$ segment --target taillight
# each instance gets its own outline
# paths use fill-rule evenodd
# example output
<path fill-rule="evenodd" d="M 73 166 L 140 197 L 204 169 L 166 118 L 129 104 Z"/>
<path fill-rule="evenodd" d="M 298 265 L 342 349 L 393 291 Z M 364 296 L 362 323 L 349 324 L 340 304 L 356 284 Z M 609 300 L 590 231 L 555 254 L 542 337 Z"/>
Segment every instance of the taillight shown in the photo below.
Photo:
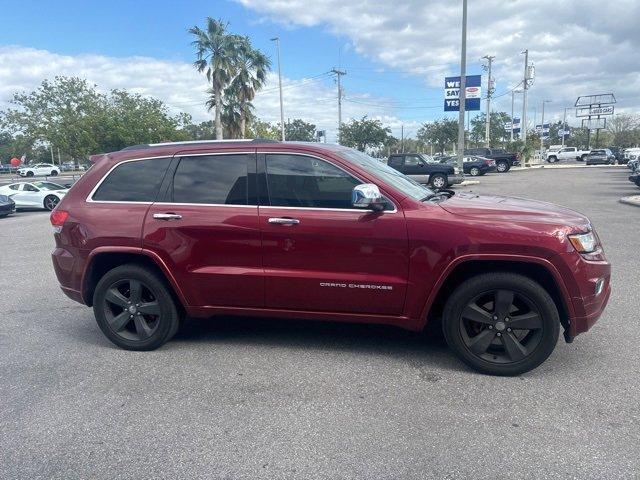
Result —
<path fill-rule="evenodd" d="M 69 214 L 67 211 L 54 209 L 51 213 L 50 217 L 50 221 L 53 227 L 55 233 L 60 233 L 64 224 L 68 218 Z"/>

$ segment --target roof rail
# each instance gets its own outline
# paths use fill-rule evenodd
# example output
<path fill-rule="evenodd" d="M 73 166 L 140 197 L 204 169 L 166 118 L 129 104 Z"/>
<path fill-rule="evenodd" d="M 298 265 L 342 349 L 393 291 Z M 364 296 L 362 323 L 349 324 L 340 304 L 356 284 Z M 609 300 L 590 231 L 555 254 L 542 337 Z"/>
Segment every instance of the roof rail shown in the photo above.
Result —
<path fill-rule="evenodd" d="M 168 142 L 144 144 L 131 145 L 120 150 L 124 151 L 146 149 L 156 147 L 178 145 L 190 145 L 207 144 L 230 143 L 241 143 L 245 142 L 250 143 L 250 142 L 261 143 L 277 143 L 280 141 L 269 139 L 255 138 L 257 139 L 234 139 L 212 140 L 196 140 L 188 141 Z"/>

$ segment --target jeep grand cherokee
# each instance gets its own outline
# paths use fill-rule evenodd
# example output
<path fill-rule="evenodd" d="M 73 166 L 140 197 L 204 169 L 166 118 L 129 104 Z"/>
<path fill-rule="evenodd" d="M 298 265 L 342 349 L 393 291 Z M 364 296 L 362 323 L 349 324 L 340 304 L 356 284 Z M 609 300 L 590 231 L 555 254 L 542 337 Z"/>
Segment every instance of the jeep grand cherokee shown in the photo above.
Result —
<path fill-rule="evenodd" d="M 562 326 L 567 342 L 588 329 L 598 320 L 610 296 L 610 268 L 597 235 L 587 217 L 568 209 L 539 201 L 431 190 L 381 162 L 355 150 L 328 144 L 241 141 L 143 145 L 91 158 L 95 165 L 72 187 L 51 215 L 56 247 L 51 257 L 64 294 L 92 308 L 99 326 L 112 343 L 129 350 L 150 350 L 160 347 L 174 335 L 183 316 L 245 315 L 388 324 L 417 332 L 430 322 L 440 322 L 447 342 L 460 359 L 483 373 L 512 376 L 535 368 L 552 353 Z"/>

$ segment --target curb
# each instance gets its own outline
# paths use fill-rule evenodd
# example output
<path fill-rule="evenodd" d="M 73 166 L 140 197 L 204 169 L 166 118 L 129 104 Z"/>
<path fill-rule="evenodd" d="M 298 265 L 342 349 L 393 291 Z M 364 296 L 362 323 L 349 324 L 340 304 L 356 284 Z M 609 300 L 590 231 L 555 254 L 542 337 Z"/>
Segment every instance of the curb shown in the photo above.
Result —
<path fill-rule="evenodd" d="M 619 202 L 622 203 L 635 206 L 640 207 L 640 195 L 632 195 L 634 196 L 629 196 L 620 198 Z"/>
<path fill-rule="evenodd" d="M 459 184 L 457 185 L 464 186 L 472 185 L 476 185 L 480 184 L 480 181 L 476 180 L 464 180 Z"/>
<path fill-rule="evenodd" d="M 581 169 L 590 168 L 615 168 L 626 167 L 626 165 L 616 165 L 618 164 L 610 165 L 586 165 L 582 164 L 574 165 L 547 165 L 541 164 L 539 165 L 534 165 L 527 167 L 512 167 L 512 171 L 523 171 L 535 169 L 568 169 L 583 168 Z"/>

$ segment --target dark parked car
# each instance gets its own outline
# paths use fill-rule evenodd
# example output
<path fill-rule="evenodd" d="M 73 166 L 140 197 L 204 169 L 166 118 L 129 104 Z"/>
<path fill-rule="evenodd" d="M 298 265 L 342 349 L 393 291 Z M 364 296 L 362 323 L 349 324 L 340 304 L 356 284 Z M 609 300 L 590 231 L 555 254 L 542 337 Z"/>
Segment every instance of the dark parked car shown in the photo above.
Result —
<path fill-rule="evenodd" d="M 612 152 L 608 149 L 599 149 L 595 150 L 592 150 L 587 157 L 586 161 L 586 165 L 607 165 L 615 163 L 615 157 Z"/>
<path fill-rule="evenodd" d="M 15 212 L 15 204 L 13 200 L 9 196 L 5 195 L 0 195 L 0 217 L 5 217 L 10 214 Z"/>
<path fill-rule="evenodd" d="M 496 164 L 494 160 L 475 156 L 464 156 L 463 163 L 464 173 L 473 176 L 479 176 L 484 175 L 489 172 L 492 172 L 496 170 Z M 440 159 L 441 163 L 446 163 L 452 165 L 457 165 L 457 157 L 447 157 Z"/>
<path fill-rule="evenodd" d="M 495 160 L 496 164 L 496 171 L 500 173 L 504 173 L 510 170 L 511 167 L 519 165 L 519 155 L 515 153 L 510 153 L 502 149 L 478 148 L 472 148 L 470 149 L 465 149 L 464 154 L 471 156 L 478 156 L 490 159 Z"/>
<path fill-rule="evenodd" d="M 608 148 L 611 151 L 615 158 L 615 163 L 620 164 L 625 164 L 627 163 L 627 159 L 625 159 L 624 154 L 624 149 L 621 148 L 616 146 L 612 146 Z"/>
<path fill-rule="evenodd" d="M 388 161 L 388 165 L 413 179 L 419 183 L 428 184 L 437 189 L 449 187 L 453 184 L 461 183 L 463 179 L 456 166 L 441 163 L 432 157 L 419 153 L 400 153 L 390 155 Z"/>
<path fill-rule="evenodd" d="M 265 140 L 147 145 L 94 157 L 95 163 L 73 186 L 50 215 L 56 244 L 51 258 L 63 292 L 74 300 L 92 307 L 100 329 L 114 344 L 129 350 L 153 350 L 173 337 L 183 316 L 243 315 L 376 323 L 420 331 L 430 322 L 441 320 L 446 341 L 463 361 L 482 372 L 500 375 L 520 374 L 541 364 L 554 350 L 562 325 L 568 342 L 598 320 L 609 299 L 611 267 L 589 219 L 574 211 L 540 201 L 431 190 L 362 152 L 330 144 L 271 142 Z"/>

